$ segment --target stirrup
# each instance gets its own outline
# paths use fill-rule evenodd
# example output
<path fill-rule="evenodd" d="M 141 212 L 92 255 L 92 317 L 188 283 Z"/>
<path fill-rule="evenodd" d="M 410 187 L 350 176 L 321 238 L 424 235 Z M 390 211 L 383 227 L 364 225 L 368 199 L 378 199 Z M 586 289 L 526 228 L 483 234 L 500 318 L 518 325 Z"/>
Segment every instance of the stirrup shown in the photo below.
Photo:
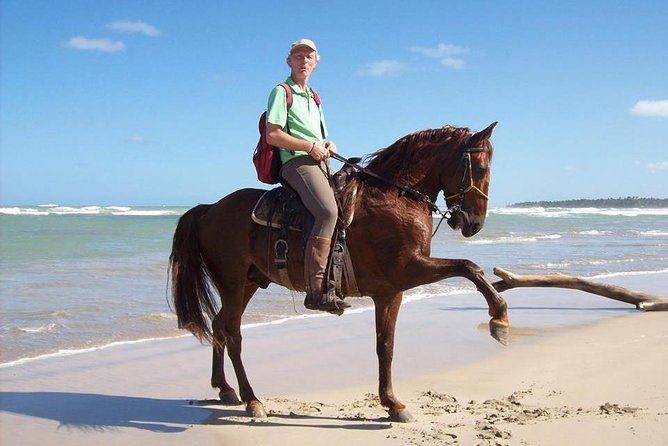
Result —
<path fill-rule="evenodd" d="M 324 300 L 320 302 L 316 303 L 312 303 L 308 301 L 308 296 L 304 302 L 304 306 L 308 309 L 313 310 L 326 311 L 332 314 L 341 315 L 345 309 L 351 307 L 351 305 L 338 297 L 337 295 L 323 294 Z"/>

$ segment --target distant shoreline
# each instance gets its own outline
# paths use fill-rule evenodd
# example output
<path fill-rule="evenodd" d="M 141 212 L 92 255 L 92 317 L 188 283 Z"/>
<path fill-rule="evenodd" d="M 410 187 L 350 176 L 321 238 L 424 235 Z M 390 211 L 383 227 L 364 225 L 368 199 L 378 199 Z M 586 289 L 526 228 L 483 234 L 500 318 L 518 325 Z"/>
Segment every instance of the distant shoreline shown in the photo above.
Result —
<path fill-rule="evenodd" d="M 521 202 L 508 205 L 508 207 L 517 207 L 521 208 L 536 207 L 557 207 L 580 208 L 668 208 L 668 199 L 631 197 L 624 198 L 588 199 L 576 199 L 556 201 L 541 201 Z"/>

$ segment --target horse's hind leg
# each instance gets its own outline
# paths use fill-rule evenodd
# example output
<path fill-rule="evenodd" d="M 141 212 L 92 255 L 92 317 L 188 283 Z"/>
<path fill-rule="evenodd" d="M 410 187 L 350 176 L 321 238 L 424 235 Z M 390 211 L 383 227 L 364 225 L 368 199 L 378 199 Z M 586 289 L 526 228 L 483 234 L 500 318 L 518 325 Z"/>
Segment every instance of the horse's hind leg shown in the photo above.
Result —
<path fill-rule="evenodd" d="M 214 338 L 211 383 L 212 387 L 219 389 L 219 398 L 221 403 L 227 405 L 237 405 L 241 403 L 234 389 L 228 383 L 225 376 L 224 366 L 225 352 L 226 346 L 238 343 L 240 346 L 241 340 L 237 341 L 231 333 L 226 328 L 228 319 L 224 316 L 226 311 L 234 314 L 234 309 L 240 307 L 236 303 L 222 297 L 223 303 L 223 307 L 218 313 L 214 319 L 212 325 Z M 258 288 L 257 284 L 249 283 L 245 287 L 241 304 L 242 309 L 238 318 L 240 328 L 240 318 L 248 303 Z M 229 295 L 219 288 L 221 296 L 230 296 Z"/>
<path fill-rule="evenodd" d="M 226 381 L 224 369 L 225 345 L 227 336 L 224 330 L 223 324 L 222 311 L 215 316 L 213 323 L 213 328 L 214 340 L 212 348 L 213 352 L 211 382 L 211 386 L 219 389 L 219 399 L 221 404 L 226 405 L 239 405 L 241 403 L 234 389 Z"/>
<path fill-rule="evenodd" d="M 257 284 L 249 283 L 240 290 L 226 290 L 223 294 L 223 308 L 217 317 L 220 334 L 224 332 L 225 346 L 228 351 L 228 355 L 233 365 L 239 387 L 239 395 L 242 402 L 246 404 L 246 412 L 248 416 L 258 418 L 266 417 L 266 413 L 262 404 L 256 397 L 247 377 L 241 357 L 242 339 L 240 327 L 242 315 L 250 299 L 257 289 Z M 222 364 L 222 354 L 217 360 Z M 224 382 L 224 374 L 220 373 L 222 377 Z M 222 365 L 218 368 L 222 371 Z"/>

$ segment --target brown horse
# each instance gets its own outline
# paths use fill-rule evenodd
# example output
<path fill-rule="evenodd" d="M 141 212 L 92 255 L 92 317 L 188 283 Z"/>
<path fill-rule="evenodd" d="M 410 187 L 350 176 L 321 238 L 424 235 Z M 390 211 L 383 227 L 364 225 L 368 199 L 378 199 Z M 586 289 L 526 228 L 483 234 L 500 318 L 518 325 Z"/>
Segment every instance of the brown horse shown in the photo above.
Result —
<path fill-rule="evenodd" d="M 508 325 L 507 305 L 484 276 L 481 267 L 468 260 L 430 258 L 430 246 L 433 226 L 432 209 L 437 196 L 442 190 L 452 214 L 447 224 L 467 237 L 475 234 L 484 226 L 493 147 L 489 141 L 495 122 L 483 131 L 472 133 L 466 128 L 447 127 L 413 133 L 372 155 L 366 166 L 367 172 L 354 172 L 344 191 L 355 196 L 350 215 L 352 220 L 347 230 L 347 241 L 360 294 L 373 298 L 375 309 L 380 403 L 388 409 L 392 421 L 411 421 L 411 415 L 393 393 L 391 375 L 396 320 L 404 291 L 417 286 L 456 276 L 464 277 L 473 282 L 486 299 L 489 309 L 491 329 L 503 331 Z M 269 281 L 282 284 L 269 255 L 278 233 L 251 221 L 251 210 L 265 190 L 243 189 L 229 195 L 212 205 L 200 205 L 191 209 L 180 218 L 175 232 L 170 262 L 173 298 L 179 326 L 192 332 L 196 337 L 213 345 L 212 387 L 218 387 L 221 403 L 240 404 L 235 391 L 226 381 L 223 364 L 226 346 L 239 384 L 239 394 L 250 417 L 265 417 L 266 413 L 248 381 L 241 358 L 242 338 L 240 328 L 243 311 L 260 285 L 265 286 Z M 300 232 L 290 231 L 288 269 L 293 288 L 303 292 L 304 286 Z M 423 194 L 419 200 L 391 184 L 407 186 Z M 209 283 L 213 284 L 221 298 L 220 311 Z M 389 181 L 380 181 L 376 175 Z"/>

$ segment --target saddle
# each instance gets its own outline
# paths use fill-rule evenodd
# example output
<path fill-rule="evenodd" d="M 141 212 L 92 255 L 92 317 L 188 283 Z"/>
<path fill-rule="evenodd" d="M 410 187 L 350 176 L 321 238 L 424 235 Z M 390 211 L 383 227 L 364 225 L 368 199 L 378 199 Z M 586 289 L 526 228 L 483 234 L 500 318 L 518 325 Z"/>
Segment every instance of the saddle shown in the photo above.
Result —
<path fill-rule="evenodd" d="M 264 193 L 258 200 L 251 213 L 252 220 L 259 225 L 278 230 L 278 240 L 273 244 L 274 264 L 283 284 L 294 290 L 288 274 L 287 255 L 289 251 L 288 240 L 289 231 L 297 231 L 302 232 L 302 246 L 313 225 L 313 218 L 304 206 L 296 192 L 285 184 Z M 360 296 L 345 238 L 345 229 L 352 223 L 353 217 L 354 200 L 356 195 L 356 188 L 344 194 L 344 190 L 353 171 L 352 167 L 347 164 L 332 176 L 333 186 L 339 208 L 339 214 L 332 247 L 328 264 L 327 273 L 329 277 L 328 284 L 335 289 L 336 294 L 343 298 L 342 283 L 342 277 L 346 279 L 346 295 L 353 296 Z M 360 162 L 359 157 L 349 160 L 353 163 Z"/>
<path fill-rule="evenodd" d="M 313 224 L 313 218 L 306 209 L 296 193 L 291 188 L 282 185 L 267 191 L 263 194 L 254 206 L 251 216 L 254 222 L 262 226 L 278 229 L 282 229 L 285 224 L 289 230 L 308 232 Z"/>

